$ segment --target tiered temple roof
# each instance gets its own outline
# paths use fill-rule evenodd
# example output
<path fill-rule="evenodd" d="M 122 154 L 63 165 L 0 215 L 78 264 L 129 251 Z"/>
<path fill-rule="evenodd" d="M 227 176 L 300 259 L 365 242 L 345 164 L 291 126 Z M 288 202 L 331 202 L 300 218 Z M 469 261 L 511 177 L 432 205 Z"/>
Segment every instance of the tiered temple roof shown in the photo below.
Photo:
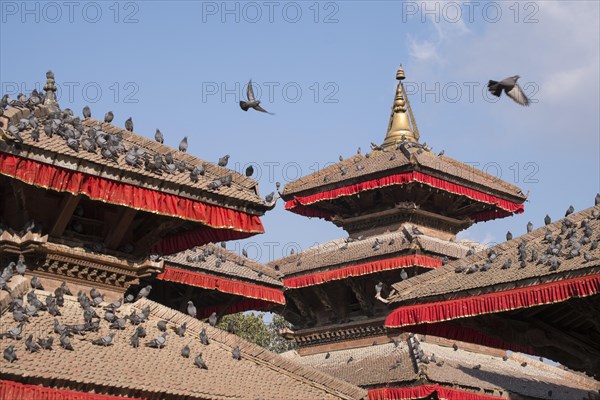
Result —
<path fill-rule="evenodd" d="M 366 391 L 311 368 L 298 365 L 247 341 L 147 299 L 142 299 L 135 303 L 122 306 L 117 313 L 121 316 L 128 315 L 133 311 L 140 313 L 148 306 L 150 311 L 148 320 L 143 323 L 147 334 L 147 338 L 140 338 L 140 346 L 134 349 L 129 342 L 137 327 L 128 322 L 124 331 L 109 330 L 107 322 L 101 321 L 99 332 L 89 332 L 83 336 L 75 335 L 71 340 L 74 351 L 64 350 L 58 342 L 58 336 L 53 333 L 53 317 L 45 311 L 25 325 L 21 336 L 26 339 L 31 333 L 35 339 L 55 336 L 52 349 L 31 353 L 25 350 L 23 340 L 3 339 L 3 345 L 16 344 L 17 361 L 10 363 L 3 360 L 0 376 L 0 392 L 12 388 L 14 398 L 23 398 L 31 388 L 12 385 L 7 380 L 37 387 L 49 387 L 74 391 L 68 399 L 95 399 L 91 393 L 149 399 L 254 399 L 258 398 L 297 399 L 360 399 L 365 397 Z M 58 317 L 61 324 L 79 324 L 82 319 L 82 309 L 74 297 L 65 295 L 65 304 L 60 309 L 62 315 Z M 157 327 L 158 321 L 166 321 L 168 334 L 165 347 L 160 349 L 147 347 L 145 343 L 162 334 Z M 93 345 L 92 341 L 113 332 L 117 333 L 110 346 Z M 12 312 L 3 312 L 0 320 L 3 327 L 13 327 Z M 194 359 L 200 352 L 208 369 L 201 369 L 194 365 Z M 202 345 L 198 335 L 203 328 L 209 337 L 209 345 Z M 182 337 L 178 336 L 174 330 L 186 323 L 187 329 Z M 232 350 L 238 346 L 242 354 L 239 361 L 232 357 Z M 184 358 L 180 353 L 186 344 L 190 350 L 190 358 Z M 49 292 L 35 291 L 39 299 L 44 302 Z M 12 283 L 13 291 L 25 279 L 19 276 Z"/>
<path fill-rule="evenodd" d="M 386 318 L 386 326 L 419 331 L 451 338 L 536 354 L 553 359 L 575 370 L 582 370 L 600 377 L 600 326 L 597 319 L 600 314 L 600 250 L 597 245 L 600 238 L 600 204 L 493 247 L 456 261 L 427 274 L 393 285 L 396 292 L 389 300 L 396 309 Z M 490 261 L 491 254 L 498 254 L 495 259 Z"/>

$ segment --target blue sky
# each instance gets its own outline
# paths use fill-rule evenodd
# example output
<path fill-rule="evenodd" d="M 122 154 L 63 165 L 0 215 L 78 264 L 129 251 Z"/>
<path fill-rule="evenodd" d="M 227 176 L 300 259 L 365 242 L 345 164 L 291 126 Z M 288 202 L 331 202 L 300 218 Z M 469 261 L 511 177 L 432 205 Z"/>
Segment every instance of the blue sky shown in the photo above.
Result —
<path fill-rule="evenodd" d="M 383 141 L 394 94 L 396 68 L 402 63 L 422 141 L 456 159 L 474 164 L 530 192 L 525 214 L 473 226 L 460 236 L 488 243 L 502 241 L 508 228 L 516 235 L 524 233 L 527 220 L 540 227 L 547 212 L 557 220 L 572 203 L 577 211 L 592 206 L 595 193 L 600 192 L 600 83 L 599 2 L 488 2 L 452 3 L 384 1 L 291 2 L 111 1 L 81 2 L 0 1 L 0 6 L 0 80 L 2 93 L 30 92 L 36 83 L 43 85 L 47 68 L 54 71 L 61 90 L 60 105 L 79 111 L 88 103 L 97 119 L 112 109 L 117 125 L 132 115 L 137 133 L 150 137 L 160 128 L 169 144 L 176 147 L 183 136 L 189 136 L 189 153 L 213 162 L 228 152 L 231 166 L 243 171 L 249 162 L 259 171 L 262 196 L 274 190 L 276 180 L 282 184 L 355 152 L 357 148 Z M 341 229 L 319 219 L 309 219 L 284 211 L 282 201 L 262 219 L 267 233 L 237 244 L 258 243 L 248 251 L 263 262 L 282 255 L 291 244 L 303 248 L 346 235 Z M 519 73 L 523 87 L 535 102 L 530 108 L 521 107 L 504 97 L 494 104 L 484 96 L 486 80 L 502 78 Z M 241 111 L 238 105 L 243 87 L 251 77 L 255 81 L 265 108 L 276 116 Z"/>

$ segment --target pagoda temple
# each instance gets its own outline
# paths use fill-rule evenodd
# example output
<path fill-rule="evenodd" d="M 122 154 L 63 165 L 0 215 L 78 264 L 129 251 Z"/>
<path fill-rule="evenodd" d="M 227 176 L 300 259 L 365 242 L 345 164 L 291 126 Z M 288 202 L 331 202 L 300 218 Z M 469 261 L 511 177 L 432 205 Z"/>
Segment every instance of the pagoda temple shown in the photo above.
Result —
<path fill-rule="evenodd" d="M 103 400 L 122 398 L 155 399 L 364 399 L 367 391 L 345 381 L 281 357 L 198 319 L 218 311 L 217 318 L 227 313 L 284 304 L 283 286 L 267 268 L 211 243 L 247 237 L 264 232 L 260 217 L 276 204 L 260 198 L 256 180 L 135 134 L 132 120 L 127 120 L 125 130 L 113 124 L 111 112 L 102 120 L 93 119 L 88 108 L 80 118 L 68 109 L 61 109 L 56 99 L 54 74 L 48 72 L 44 95 L 34 91 L 30 96 L 20 95 L 13 101 L 3 97 L 0 109 L 0 338 L 3 354 L 0 371 L 0 398 L 8 400 L 80 399 Z M 189 301 L 197 305 L 195 316 L 186 307 Z"/>
<path fill-rule="evenodd" d="M 456 234 L 473 224 L 522 213 L 526 197 L 519 188 L 444 155 L 432 153 L 430 147 L 420 141 L 420 134 L 402 82 L 406 78 L 401 66 L 396 75 L 398 82 L 385 139 L 381 145 L 371 143 L 372 152 L 352 156 L 324 169 L 287 184 L 281 194 L 287 210 L 308 217 L 318 217 L 332 222 L 347 231 L 348 237 L 331 241 L 269 263 L 280 274 L 285 290 L 286 305 L 279 311 L 296 327 L 286 335 L 296 342 L 300 350 L 284 354 L 301 363 L 314 367 L 367 389 L 371 399 L 488 399 L 502 397 L 535 399 L 566 398 L 579 399 L 598 389 L 598 383 L 592 379 L 581 376 L 514 354 L 508 356 L 505 350 L 518 348 L 487 342 L 470 345 L 466 337 L 446 339 L 435 331 L 423 336 L 405 333 L 387 322 L 400 286 L 418 300 L 421 293 L 412 290 L 414 281 L 424 281 L 438 269 L 446 269 L 455 260 L 481 252 L 484 248 L 477 243 L 456 240 Z"/>

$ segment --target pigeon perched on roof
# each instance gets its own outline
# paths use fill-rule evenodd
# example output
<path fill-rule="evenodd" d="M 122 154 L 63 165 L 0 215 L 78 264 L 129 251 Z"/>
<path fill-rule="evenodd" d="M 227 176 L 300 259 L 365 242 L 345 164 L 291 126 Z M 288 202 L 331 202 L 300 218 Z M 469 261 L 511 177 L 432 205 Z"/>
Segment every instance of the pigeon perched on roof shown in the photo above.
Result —
<path fill-rule="evenodd" d="M 157 328 L 162 332 L 166 332 L 167 328 L 167 321 L 163 320 L 161 320 L 157 322 Z"/>
<path fill-rule="evenodd" d="M 549 215 L 547 214 L 544 219 L 544 221 L 545 225 L 549 225 L 551 223 L 551 219 Z"/>
<path fill-rule="evenodd" d="M 236 346 L 232 351 L 232 356 L 234 359 L 239 361 L 241 358 L 241 351 L 239 347 L 240 346 Z"/>
<path fill-rule="evenodd" d="M 402 280 L 406 280 L 408 277 L 408 275 L 404 269 L 401 269 L 400 274 L 401 281 Z"/>
<path fill-rule="evenodd" d="M 275 115 L 273 113 L 269 112 L 260 106 L 261 101 L 255 99 L 255 95 L 254 95 L 251 78 L 247 87 L 247 101 L 240 101 L 239 104 L 242 110 L 247 111 L 251 108 L 255 109 L 257 111 L 263 112 L 271 115 Z"/>
<path fill-rule="evenodd" d="M 155 141 L 162 144 L 164 143 L 164 137 L 160 130 L 157 127 L 155 134 Z"/>
<path fill-rule="evenodd" d="M 227 166 L 230 155 L 226 154 L 228 155 L 222 156 L 224 157 L 219 158 L 218 163 L 219 166 L 223 167 Z"/>
<path fill-rule="evenodd" d="M 108 111 L 105 115 L 104 118 L 104 122 L 107 123 L 111 123 L 114 118 L 114 115 L 112 111 Z"/>
<path fill-rule="evenodd" d="M 499 82 L 492 80 L 489 81 L 488 85 L 488 89 L 495 97 L 500 97 L 503 90 L 511 99 L 513 99 L 517 103 L 524 106 L 528 106 L 530 102 L 521 88 L 517 83 L 517 81 L 520 77 L 519 75 L 515 75 L 504 79 Z"/>
<path fill-rule="evenodd" d="M 15 351 L 15 345 L 10 345 L 4 350 L 3 354 L 3 358 L 6 360 L 11 363 L 18 359 Z"/>
<path fill-rule="evenodd" d="M 152 286 L 150 285 L 148 285 L 143 288 L 142 288 L 136 297 L 135 300 L 139 300 L 140 299 L 148 296 L 152 288 Z"/>
<path fill-rule="evenodd" d="M 192 301 L 188 301 L 187 306 L 187 312 L 191 317 L 196 318 L 197 314 L 197 310 Z"/>
<path fill-rule="evenodd" d="M 181 353 L 182 357 L 187 358 L 189 358 L 190 354 L 190 349 L 188 345 L 185 345 L 182 349 Z"/>
<path fill-rule="evenodd" d="M 207 370 L 208 368 L 202 357 L 202 353 L 200 353 L 195 357 L 194 361 L 194 365 L 195 365 L 202 369 L 206 369 Z"/>
<path fill-rule="evenodd" d="M 86 105 L 83 109 L 82 112 L 84 118 L 87 119 L 91 117 L 91 111 L 90 107 Z"/>
<path fill-rule="evenodd" d="M 206 329 L 204 328 L 200 331 L 199 338 L 202 344 L 204 345 L 208 345 L 209 343 L 208 334 L 207 336 Z"/>
<path fill-rule="evenodd" d="M 157 348 L 162 349 L 166 344 L 166 337 L 169 333 L 165 332 L 160 336 L 159 336 L 152 340 L 146 343 L 146 346 L 154 348 Z"/>
<path fill-rule="evenodd" d="M 115 335 L 114 331 L 108 335 L 104 336 L 103 336 L 99 338 L 92 341 L 93 344 L 101 346 L 108 346 L 112 345 L 113 339 Z"/>
<path fill-rule="evenodd" d="M 513 239 L 513 236 L 511 232 L 509 230 L 506 234 L 506 240 L 509 241 Z"/>
<path fill-rule="evenodd" d="M 37 276 L 33 276 L 30 282 L 32 288 L 35 289 L 40 290 L 44 290 L 44 288 L 39 279 Z"/>
<path fill-rule="evenodd" d="M 30 334 L 25 341 L 25 346 L 28 351 L 32 353 L 37 352 L 40 350 L 40 346 L 36 343 L 34 342 L 32 333 Z"/>
<path fill-rule="evenodd" d="M 570 216 L 568 215 L 573 214 L 574 210 L 574 207 L 572 205 L 566 210 L 565 215 L 565 217 Z"/>
<path fill-rule="evenodd" d="M 254 169 L 252 165 L 251 165 L 247 167 L 245 171 L 245 175 L 248 177 L 252 176 L 254 172 Z"/>
<path fill-rule="evenodd" d="M 209 324 L 214 327 L 215 326 L 216 326 L 218 318 L 216 312 L 214 312 L 209 316 L 208 320 Z"/>
<path fill-rule="evenodd" d="M 129 117 L 125 122 L 125 127 L 127 131 L 133 132 L 133 124 L 132 117 Z"/>
<path fill-rule="evenodd" d="M 186 152 L 188 147 L 187 135 L 181 141 L 179 145 L 179 151 L 184 152 Z"/>

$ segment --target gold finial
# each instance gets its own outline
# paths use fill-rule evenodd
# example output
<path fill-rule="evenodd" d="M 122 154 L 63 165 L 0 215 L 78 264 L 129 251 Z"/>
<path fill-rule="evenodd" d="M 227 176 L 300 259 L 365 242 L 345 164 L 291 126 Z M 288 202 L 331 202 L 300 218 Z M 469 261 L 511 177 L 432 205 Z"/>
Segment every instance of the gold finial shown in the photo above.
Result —
<path fill-rule="evenodd" d="M 403 68 L 401 63 L 397 71 L 396 75 L 396 79 L 400 81 L 404 80 L 405 78 L 405 74 Z"/>
<path fill-rule="evenodd" d="M 60 108 L 57 101 L 55 93 L 57 90 L 55 83 L 54 74 L 50 69 L 46 74 L 47 81 L 43 88 L 46 92 L 44 98 L 43 104 L 55 111 L 59 110 Z"/>
<path fill-rule="evenodd" d="M 394 147 L 399 143 L 405 140 L 418 143 L 419 135 L 411 108 L 402 82 L 405 78 L 405 73 L 401 64 L 397 71 L 396 76 L 398 83 L 385 140 L 382 146 L 386 148 Z"/>

